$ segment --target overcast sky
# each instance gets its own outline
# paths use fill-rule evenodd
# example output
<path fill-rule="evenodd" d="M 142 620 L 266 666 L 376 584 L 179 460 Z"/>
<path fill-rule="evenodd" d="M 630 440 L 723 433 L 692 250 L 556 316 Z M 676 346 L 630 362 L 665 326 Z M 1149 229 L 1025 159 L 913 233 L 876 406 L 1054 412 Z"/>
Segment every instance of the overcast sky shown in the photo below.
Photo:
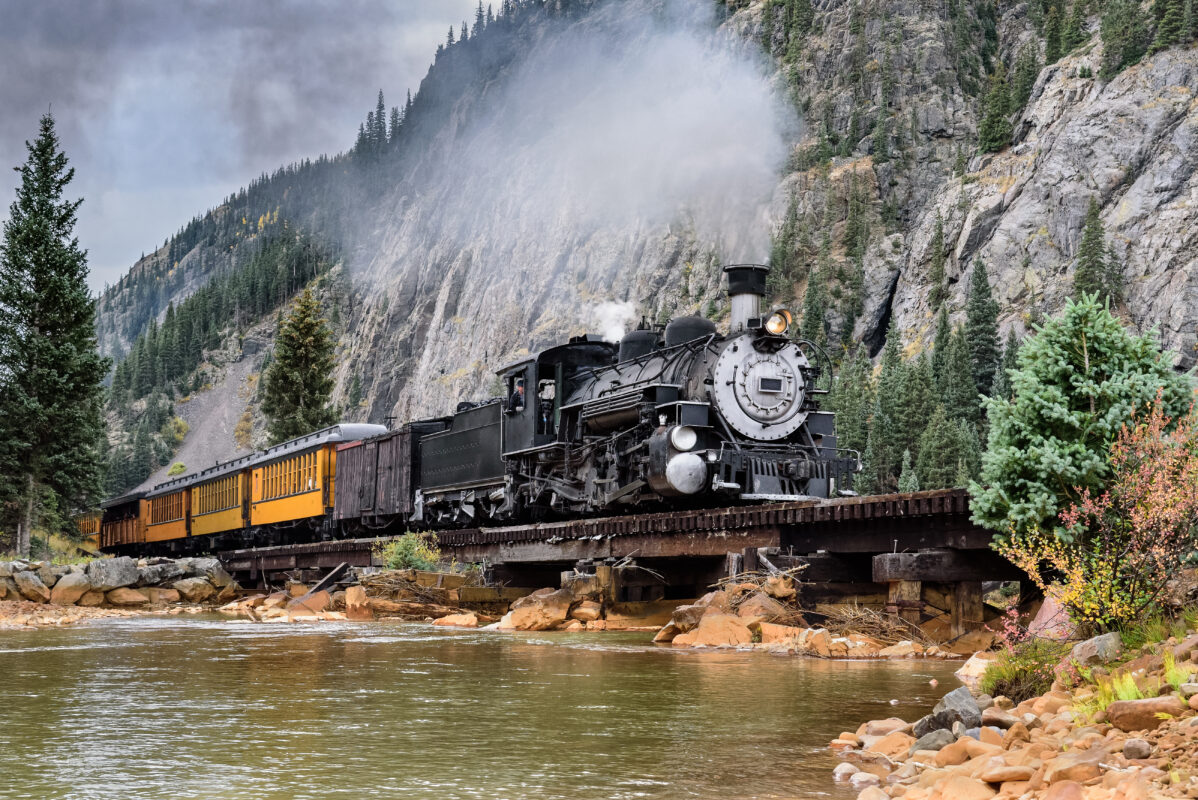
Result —
<path fill-rule="evenodd" d="M 293 160 L 346 150 L 381 87 L 389 106 L 399 104 L 409 87 L 415 92 L 450 24 L 472 21 L 477 0 L 161 0 L 0 0 L 0 219 L 7 219 L 17 179 L 11 168 L 26 160 L 25 141 L 35 136 L 39 115 L 51 108 L 76 175 L 70 194 L 84 197 L 77 233 L 89 256 L 93 289 L 116 281 L 143 251 L 151 251 L 195 214 L 204 211 L 259 174 Z"/>

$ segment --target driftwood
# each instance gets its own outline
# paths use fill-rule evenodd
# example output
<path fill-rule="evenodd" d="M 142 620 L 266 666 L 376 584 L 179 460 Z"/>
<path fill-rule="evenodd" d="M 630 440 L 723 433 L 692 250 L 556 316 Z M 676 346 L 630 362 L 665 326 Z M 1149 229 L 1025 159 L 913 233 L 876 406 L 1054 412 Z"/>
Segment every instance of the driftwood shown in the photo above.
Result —
<path fill-rule="evenodd" d="M 828 613 L 824 626 L 834 634 L 841 635 L 851 633 L 862 634 L 885 644 L 890 645 L 903 641 L 913 641 L 926 647 L 939 644 L 930 638 L 916 625 L 896 615 L 885 614 L 863 606 L 852 605 L 838 608 Z"/>

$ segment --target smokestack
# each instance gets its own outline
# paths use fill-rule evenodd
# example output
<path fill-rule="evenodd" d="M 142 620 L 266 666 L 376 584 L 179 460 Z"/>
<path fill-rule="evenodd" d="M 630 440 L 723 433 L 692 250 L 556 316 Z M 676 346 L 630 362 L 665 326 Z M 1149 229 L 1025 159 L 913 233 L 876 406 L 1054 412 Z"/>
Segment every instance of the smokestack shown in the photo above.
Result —
<path fill-rule="evenodd" d="M 728 276 L 728 292 L 731 306 L 730 317 L 730 335 L 747 329 L 760 327 L 760 316 L 761 298 L 765 297 L 766 279 L 770 267 L 754 264 L 725 266 L 724 271 Z"/>

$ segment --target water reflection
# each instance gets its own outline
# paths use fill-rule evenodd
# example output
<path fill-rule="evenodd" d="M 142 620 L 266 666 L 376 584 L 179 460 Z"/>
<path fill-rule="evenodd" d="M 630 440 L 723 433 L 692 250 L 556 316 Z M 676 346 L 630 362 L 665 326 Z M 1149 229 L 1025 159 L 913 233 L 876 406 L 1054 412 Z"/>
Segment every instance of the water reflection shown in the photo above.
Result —
<path fill-rule="evenodd" d="M 142 618 L 73 629 L 4 634 L 0 645 L 0 798 L 277 798 L 379 797 L 432 798 L 713 798 L 853 796 L 830 787 L 827 740 L 869 717 L 921 714 L 938 696 L 927 681 L 950 679 L 951 667 L 943 664 L 832 662 L 730 652 L 682 652 L 647 645 L 647 634 L 517 635 L 446 631 L 402 624 L 248 625 L 219 620 Z"/>

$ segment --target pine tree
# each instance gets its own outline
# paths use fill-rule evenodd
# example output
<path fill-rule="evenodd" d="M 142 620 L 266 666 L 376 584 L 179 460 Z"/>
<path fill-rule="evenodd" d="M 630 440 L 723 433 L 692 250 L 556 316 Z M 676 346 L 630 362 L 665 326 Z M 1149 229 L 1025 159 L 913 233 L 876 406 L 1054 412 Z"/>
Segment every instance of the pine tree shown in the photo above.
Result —
<path fill-rule="evenodd" d="M 920 487 L 915 468 L 913 467 L 911 452 L 905 449 L 902 456 L 901 470 L 897 488 L 900 493 L 910 493 L 919 491 Z"/>
<path fill-rule="evenodd" d="M 944 248 L 945 246 L 943 220 L 939 212 L 937 212 L 934 234 L 930 245 L 929 286 L 929 306 L 934 309 L 940 307 L 945 298 L 945 279 L 946 281 Z"/>
<path fill-rule="evenodd" d="M 19 168 L 20 182 L 0 243 L 0 466 L 0 492 L 18 508 L 17 553 L 28 557 L 32 530 L 40 510 L 47 504 L 65 509 L 90 507 L 102 491 L 103 381 L 109 363 L 96 352 L 95 305 L 88 291 L 86 256 L 73 232 L 80 200 L 65 200 L 63 194 L 75 174 L 60 147 L 52 115 L 42 116 L 37 138 L 27 145 L 29 159 Z"/>
<path fill-rule="evenodd" d="M 926 490 L 947 488 L 952 486 L 960 457 L 958 427 L 954 422 L 950 421 L 943 405 L 937 405 L 930 417 L 920 440 L 920 455 L 916 463 L 916 472 L 921 487 Z"/>
<path fill-rule="evenodd" d="M 804 338 L 821 346 L 827 343 L 826 318 L 826 308 L 827 302 L 825 290 L 825 279 L 823 267 L 817 264 L 815 268 L 811 270 L 804 296 L 800 334 Z"/>
<path fill-rule="evenodd" d="M 1062 54 L 1062 38 L 1060 12 L 1058 6 L 1054 3 L 1049 10 L 1045 24 L 1045 59 L 1046 65 L 1055 64 L 1060 58 Z M 1134 3 L 1135 0 L 1128 0 Z"/>
<path fill-rule="evenodd" d="M 398 142 L 400 131 L 402 124 L 402 120 L 398 106 L 393 106 L 390 111 L 388 140 L 388 143 L 393 145 Z"/>
<path fill-rule="evenodd" d="M 446 46 L 449 47 L 453 46 L 455 43 L 455 36 L 454 29 L 452 25 L 450 25 L 448 31 Z"/>
<path fill-rule="evenodd" d="M 282 322 L 275 339 L 274 360 L 265 376 L 262 409 L 268 420 L 268 432 L 272 443 L 278 443 L 333 424 L 337 416 L 329 403 L 334 383 L 332 378 L 334 341 L 321 315 L 320 305 L 309 289 L 305 289 L 288 317 Z"/>
<path fill-rule="evenodd" d="M 829 406 L 836 414 L 838 445 L 843 448 L 863 452 L 868 445 L 869 419 L 874 403 L 874 393 L 872 364 L 863 346 L 858 345 L 851 357 L 842 362 L 829 399 Z"/>
<path fill-rule="evenodd" d="M 919 439 L 936 403 L 936 388 L 930 361 L 924 355 L 917 359 L 904 364 L 901 372 L 896 416 L 898 439 L 896 446 L 909 451 L 917 458 L 919 454 Z"/>
<path fill-rule="evenodd" d="M 950 325 L 947 308 L 941 304 L 938 316 L 937 327 L 933 344 L 932 369 L 938 391 L 943 395 L 945 391 L 945 375 L 952 335 L 952 329 Z"/>
<path fill-rule="evenodd" d="M 996 370 L 991 392 L 991 396 L 998 399 L 1006 399 L 1010 397 L 1012 390 L 1009 374 L 1016 367 L 1019 348 L 1019 343 L 1013 327 L 1009 329 L 1001 363 Z"/>
<path fill-rule="evenodd" d="M 1071 11 L 1062 31 L 1062 53 L 1070 53 L 1084 42 L 1085 7 L 1084 0 L 1074 0 Z"/>
<path fill-rule="evenodd" d="M 1100 75 L 1104 80 L 1109 80 L 1127 66 L 1137 63 L 1145 53 L 1149 41 L 1147 23 L 1141 10 L 1139 0 L 1107 0 L 1100 28 L 1100 33 L 1103 43 L 1103 57 Z"/>
<path fill-rule="evenodd" d="M 355 409 L 361 404 L 362 398 L 362 390 L 360 377 L 355 374 L 352 381 L 348 395 L 348 404 L 351 409 Z"/>
<path fill-rule="evenodd" d="M 374 114 L 374 129 L 372 132 L 373 146 L 376 153 L 380 152 L 387 143 L 387 125 L 386 108 L 383 91 L 380 89 L 378 93 L 376 107 Z"/>
<path fill-rule="evenodd" d="M 990 394 L 994 372 L 1000 362 L 1001 354 L 998 335 L 998 304 L 993 300 L 986 267 L 979 258 L 975 263 L 971 276 L 970 293 L 967 301 L 964 331 L 969 350 L 973 379 L 977 392 L 986 395 Z"/>
<path fill-rule="evenodd" d="M 484 9 L 483 2 L 480 0 L 479 1 L 476 11 L 474 27 L 475 36 L 485 28 L 488 14 Z"/>
<path fill-rule="evenodd" d="M 996 152 L 1011 144 L 1012 128 L 1009 116 L 1011 108 L 1010 95 L 1004 68 L 1000 61 L 990 79 L 989 89 L 983 103 L 983 118 L 978 127 L 979 149 L 983 152 Z"/>
<path fill-rule="evenodd" d="M 1091 197 L 1086 214 L 1074 275 L 1073 290 L 1075 297 L 1084 293 L 1097 294 L 1102 301 L 1111 295 L 1107 285 L 1106 247 L 1104 227 L 1100 215 L 1100 209 L 1095 199 Z"/>
<path fill-rule="evenodd" d="M 1155 37 L 1148 53 L 1154 53 L 1167 48 L 1182 41 L 1188 32 L 1183 29 L 1184 19 L 1184 8 L 1182 0 L 1163 0 L 1164 4 L 1163 14 L 1158 25 Z"/>
<path fill-rule="evenodd" d="M 1105 284 L 1111 304 L 1117 304 L 1123 301 L 1123 287 L 1124 273 L 1122 263 L 1116 251 L 1113 243 L 1108 245 L 1105 264 Z"/>
<path fill-rule="evenodd" d="M 969 354 L 969 347 L 963 334 L 959 329 L 951 336 L 944 368 L 942 396 L 949 419 L 964 419 L 974 423 L 980 416 L 980 405 L 978 392 L 974 383 Z"/>
<path fill-rule="evenodd" d="M 1029 100 L 1040 70 L 1037 48 L 1026 44 L 1020 51 L 1015 63 L 1011 83 L 1011 99 L 1012 111 L 1017 115 L 1023 110 Z"/>
<path fill-rule="evenodd" d="M 874 407 L 871 413 L 870 436 L 867 448 L 872 450 L 871 461 L 875 470 L 877 491 L 891 491 L 895 488 L 901 455 L 905 440 L 905 432 L 901 430 L 902 409 L 901 390 L 904 368 L 901 357 L 899 333 L 892 322 L 888 330 L 876 386 Z"/>

